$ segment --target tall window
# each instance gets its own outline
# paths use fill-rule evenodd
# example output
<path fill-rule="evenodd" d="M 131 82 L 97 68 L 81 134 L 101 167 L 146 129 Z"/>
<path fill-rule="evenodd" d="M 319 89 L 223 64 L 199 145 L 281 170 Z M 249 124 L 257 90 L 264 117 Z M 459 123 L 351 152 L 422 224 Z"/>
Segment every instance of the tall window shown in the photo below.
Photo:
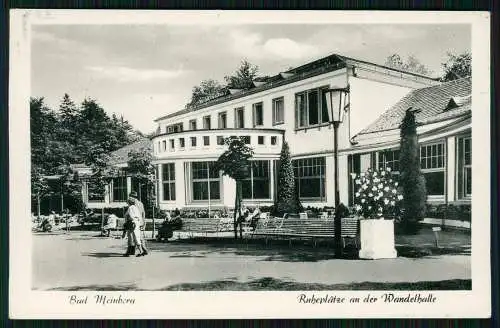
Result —
<path fill-rule="evenodd" d="M 167 147 L 167 145 L 166 140 L 164 140 L 162 141 L 163 147 L 163 151 L 166 151 Z"/>
<path fill-rule="evenodd" d="M 215 162 L 191 162 L 192 178 L 192 199 L 196 201 L 197 200 L 220 200 L 220 176 L 219 171 L 215 169 Z"/>
<path fill-rule="evenodd" d="M 162 176 L 163 196 L 163 200 L 166 201 L 171 201 L 176 199 L 175 188 L 175 164 L 173 163 L 168 163 L 166 164 L 162 164 Z"/>
<path fill-rule="evenodd" d="M 471 136 L 458 138 L 457 147 L 457 172 L 458 198 L 464 198 L 472 196 L 472 175 L 471 140 Z"/>
<path fill-rule="evenodd" d="M 323 87 L 305 91 L 300 93 L 297 93 L 295 97 L 296 115 L 296 127 L 300 128 L 318 125 L 329 121 L 327 105 L 325 99 L 325 91 L 329 89 L 327 87 Z"/>
<path fill-rule="evenodd" d="M 183 123 L 178 123 L 176 124 L 175 124 L 167 126 L 167 133 L 183 132 Z"/>
<path fill-rule="evenodd" d="M 304 199 L 323 201 L 326 200 L 325 195 L 325 157 L 317 157 L 315 158 L 299 159 L 293 161 L 294 173 L 297 191 L 298 189 L 299 198 Z"/>
<path fill-rule="evenodd" d="M 191 145 L 192 147 L 196 147 L 197 145 L 197 138 L 195 137 L 190 137 L 191 141 Z"/>
<path fill-rule="evenodd" d="M 270 161 L 252 161 L 251 164 L 250 176 L 242 181 L 242 191 L 243 199 L 270 199 Z"/>
<path fill-rule="evenodd" d="M 444 143 L 438 143 L 434 144 L 420 146 L 420 154 L 421 168 L 426 180 L 426 184 L 427 194 L 430 196 L 444 196 L 445 180 L 445 158 Z"/>
<path fill-rule="evenodd" d="M 390 168 L 394 174 L 394 172 L 399 172 L 399 157 L 400 155 L 399 150 L 386 150 L 378 152 L 378 156 L 379 160 L 378 163 L 379 169 L 383 169 Z"/>
<path fill-rule="evenodd" d="M 263 104 L 262 102 L 258 102 L 260 103 L 253 104 L 253 127 L 260 126 L 264 125 L 263 124 Z"/>
<path fill-rule="evenodd" d="M 204 116 L 203 119 L 203 129 L 211 129 L 211 118 L 209 114 L 208 116 Z"/>
<path fill-rule="evenodd" d="M 273 99 L 273 114 L 272 112 L 273 120 L 273 125 L 283 124 L 284 122 L 284 99 L 285 98 L 281 97 L 279 98 Z"/>
<path fill-rule="evenodd" d="M 235 109 L 235 128 L 244 128 L 244 108 L 242 107 Z"/>
<path fill-rule="evenodd" d="M 223 129 L 227 128 L 227 114 L 226 112 L 222 112 L 218 114 L 218 127 L 219 129 Z"/>
<path fill-rule="evenodd" d="M 112 186 L 113 194 L 112 192 L 113 198 L 113 202 L 122 202 L 127 200 L 127 179 L 124 175 L 120 177 L 116 177 L 112 179 Z"/>
<path fill-rule="evenodd" d="M 191 120 L 189 122 L 189 126 L 190 130 L 197 130 L 197 124 L 196 119 Z"/>

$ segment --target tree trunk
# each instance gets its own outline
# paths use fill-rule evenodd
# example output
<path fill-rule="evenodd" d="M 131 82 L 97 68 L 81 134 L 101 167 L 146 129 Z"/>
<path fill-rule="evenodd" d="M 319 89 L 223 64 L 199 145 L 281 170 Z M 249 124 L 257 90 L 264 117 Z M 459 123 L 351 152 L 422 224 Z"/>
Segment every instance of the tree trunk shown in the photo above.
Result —
<path fill-rule="evenodd" d="M 37 197 L 37 217 L 38 219 L 40 218 L 41 206 L 40 195 L 38 192 Z"/>
<path fill-rule="evenodd" d="M 104 206 L 101 210 L 101 232 L 103 231 L 104 223 Z"/>
<path fill-rule="evenodd" d="M 239 187 L 238 186 L 240 183 L 237 179 L 236 184 L 236 189 L 235 204 L 233 220 L 233 226 L 235 239 L 237 239 L 237 219 L 239 208 L 238 209 L 239 203 L 239 195 L 238 191 Z"/>
<path fill-rule="evenodd" d="M 242 192 L 242 184 L 240 181 L 237 185 L 238 201 L 238 208 L 239 212 L 241 210 Z M 242 236 L 242 219 L 240 216 L 240 219 L 238 223 L 239 224 L 240 238 L 240 239 L 244 238 Z"/>

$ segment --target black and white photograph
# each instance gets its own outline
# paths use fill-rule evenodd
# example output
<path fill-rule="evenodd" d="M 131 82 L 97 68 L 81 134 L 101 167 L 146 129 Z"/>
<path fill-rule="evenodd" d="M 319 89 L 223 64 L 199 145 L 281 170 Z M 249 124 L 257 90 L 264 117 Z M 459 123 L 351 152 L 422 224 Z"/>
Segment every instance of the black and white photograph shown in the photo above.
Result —
<path fill-rule="evenodd" d="M 490 316 L 489 78 L 489 14 L 480 12 L 460 13 L 279 12 L 169 11 L 143 12 L 56 10 L 17 10 L 11 19 L 11 88 L 10 92 L 11 216 L 11 316 L 21 318 L 81 318 L 90 313 L 97 318 L 330 317 L 435 317 Z"/>

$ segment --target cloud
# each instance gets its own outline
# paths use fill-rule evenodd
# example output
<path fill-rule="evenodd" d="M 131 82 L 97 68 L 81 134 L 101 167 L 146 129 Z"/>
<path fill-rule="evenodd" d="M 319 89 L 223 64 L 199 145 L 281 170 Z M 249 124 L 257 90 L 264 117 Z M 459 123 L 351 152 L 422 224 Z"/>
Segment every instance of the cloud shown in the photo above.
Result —
<path fill-rule="evenodd" d="M 246 32 L 238 30 L 235 30 L 230 33 L 230 38 L 231 46 L 234 52 L 247 58 L 256 59 L 265 59 L 271 57 L 285 59 L 300 59 L 315 56 L 320 53 L 320 49 L 316 46 L 305 43 L 298 42 L 289 38 L 282 37 L 280 38 L 272 38 L 265 40 L 260 33 Z"/>
<path fill-rule="evenodd" d="M 98 78 L 110 79 L 117 80 L 121 82 L 148 81 L 158 79 L 170 79 L 179 77 L 185 74 L 186 72 L 182 67 L 174 70 L 152 69 L 138 69 L 121 66 L 87 66 L 86 69 L 96 74 Z"/>

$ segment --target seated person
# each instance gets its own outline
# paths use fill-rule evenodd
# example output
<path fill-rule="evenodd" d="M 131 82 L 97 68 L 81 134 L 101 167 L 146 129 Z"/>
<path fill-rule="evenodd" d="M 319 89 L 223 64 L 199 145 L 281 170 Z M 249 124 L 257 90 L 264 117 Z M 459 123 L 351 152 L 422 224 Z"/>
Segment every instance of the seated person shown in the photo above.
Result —
<path fill-rule="evenodd" d="M 102 230 L 103 235 L 110 236 L 110 231 L 114 229 L 117 229 L 117 217 L 113 214 L 112 214 L 108 216 L 106 225 L 103 228 L 103 232 Z"/>
<path fill-rule="evenodd" d="M 254 230 L 256 229 L 257 223 L 260 218 L 261 214 L 260 208 L 257 207 L 249 217 L 250 227 Z"/>

